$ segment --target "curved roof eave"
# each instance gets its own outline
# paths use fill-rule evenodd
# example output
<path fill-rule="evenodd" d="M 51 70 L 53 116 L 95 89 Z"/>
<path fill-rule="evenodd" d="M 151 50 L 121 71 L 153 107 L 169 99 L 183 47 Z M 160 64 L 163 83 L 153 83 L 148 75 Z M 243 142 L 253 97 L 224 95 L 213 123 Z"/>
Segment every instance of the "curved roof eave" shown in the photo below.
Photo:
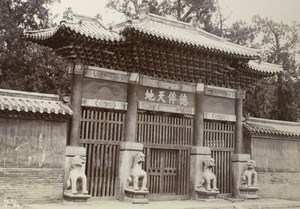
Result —
<path fill-rule="evenodd" d="M 283 68 L 282 65 L 278 65 L 265 62 L 258 60 L 250 60 L 248 63 L 248 68 L 257 72 L 268 74 L 279 74 L 283 72 Z"/>
<path fill-rule="evenodd" d="M 63 32 L 67 30 L 80 35 L 84 37 L 93 39 L 97 41 L 114 42 L 118 42 L 124 40 L 119 35 L 113 31 L 108 30 L 98 19 L 84 16 L 75 14 L 73 20 L 63 19 L 58 26 L 53 28 L 45 29 L 34 31 L 25 31 L 25 37 L 33 41 L 42 42 L 48 40 L 52 38 L 61 31 Z"/>

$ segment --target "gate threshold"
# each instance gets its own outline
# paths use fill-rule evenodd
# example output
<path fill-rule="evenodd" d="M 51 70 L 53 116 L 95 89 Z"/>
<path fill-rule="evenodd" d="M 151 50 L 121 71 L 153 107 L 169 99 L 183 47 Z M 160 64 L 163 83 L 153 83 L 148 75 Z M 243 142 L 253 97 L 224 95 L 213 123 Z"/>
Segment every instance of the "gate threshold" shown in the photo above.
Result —
<path fill-rule="evenodd" d="M 94 200 L 83 203 L 74 203 L 65 201 L 60 203 L 38 204 L 29 204 L 25 205 L 25 208 L 30 209 L 41 209 L 39 208 L 48 209 L 100 209 L 115 209 L 119 208 L 126 209 L 204 209 L 217 208 L 224 209 L 222 208 L 231 209 L 244 209 L 255 208 L 268 209 L 273 208 L 275 209 L 300 208 L 300 201 L 296 201 L 277 199 L 270 199 L 248 200 L 238 202 L 234 202 L 222 199 L 218 199 L 214 202 L 204 202 L 195 200 L 173 201 L 151 201 L 147 204 L 136 204 L 121 202 L 123 201 L 114 200 L 96 201 Z"/>

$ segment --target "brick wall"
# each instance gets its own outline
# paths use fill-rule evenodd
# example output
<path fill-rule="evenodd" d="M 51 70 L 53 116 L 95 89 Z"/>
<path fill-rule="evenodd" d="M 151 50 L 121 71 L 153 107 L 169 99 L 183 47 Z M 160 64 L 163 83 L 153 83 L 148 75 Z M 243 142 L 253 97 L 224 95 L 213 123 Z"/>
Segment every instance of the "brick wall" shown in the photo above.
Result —
<path fill-rule="evenodd" d="M 50 169 L 44 168 L 40 169 L 36 168 L 0 168 L 0 203 L 3 203 L 3 200 L 9 197 L 13 199 L 17 200 L 17 202 L 22 204 L 27 203 L 36 203 L 57 202 L 61 202 L 63 197 L 64 169 Z"/>
<path fill-rule="evenodd" d="M 258 183 L 260 188 L 259 193 L 260 198 L 270 198 L 285 199 L 296 200 L 300 201 L 300 140 L 293 140 L 273 138 L 261 137 L 253 137 L 251 138 L 246 138 L 246 153 L 250 154 L 252 159 L 256 161 L 257 165 L 256 170 L 258 173 Z"/>
<path fill-rule="evenodd" d="M 35 119 L 13 118 L 0 118 L 0 208 L 4 199 L 11 198 L 22 204 L 29 203 L 59 202 L 63 200 L 63 192 L 66 144 L 68 123 L 65 121 Z"/>
<path fill-rule="evenodd" d="M 272 198 L 285 199 L 296 200 L 300 201 L 300 173 L 296 173 L 276 172 L 258 172 L 258 179 L 260 190 L 259 189 L 259 194 L 260 198 Z"/>

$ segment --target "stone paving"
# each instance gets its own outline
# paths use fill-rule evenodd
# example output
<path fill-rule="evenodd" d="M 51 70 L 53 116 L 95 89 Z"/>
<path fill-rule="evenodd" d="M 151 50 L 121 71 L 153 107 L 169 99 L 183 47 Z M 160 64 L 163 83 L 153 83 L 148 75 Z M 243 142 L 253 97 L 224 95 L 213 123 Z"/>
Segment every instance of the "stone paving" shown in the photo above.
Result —
<path fill-rule="evenodd" d="M 94 200 L 83 203 L 64 202 L 60 203 L 40 204 L 28 204 L 23 207 L 29 209 L 97 209 L 160 209 L 222 209 L 274 209 L 272 208 L 284 209 L 291 208 L 296 209 L 300 209 L 300 201 L 294 201 L 274 199 L 270 199 L 248 200 L 236 202 L 228 200 L 220 199 L 215 200 L 217 201 L 209 202 L 205 202 L 193 200 L 179 201 L 150 201 L 149 204 L 135 204 L 123 202 L 115 200 L 106 200 L 104 201 Z"/>

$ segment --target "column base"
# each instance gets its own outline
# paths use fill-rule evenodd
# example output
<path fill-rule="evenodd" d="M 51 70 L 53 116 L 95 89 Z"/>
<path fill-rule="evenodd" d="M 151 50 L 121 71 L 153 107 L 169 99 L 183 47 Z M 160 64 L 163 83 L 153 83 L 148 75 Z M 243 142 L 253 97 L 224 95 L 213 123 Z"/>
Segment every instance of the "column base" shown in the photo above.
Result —
<path fill-rule="evenodd" d="M 240 194 L 239 196 L 244 199 L 259 199 L 259 196 L 257 194 L 258 189 L 259 191 L 259 187 L 251 187 L 241 186 L 239 189 Z"/>
<path fill-rule="evenodd" d="M 217 195 L 221 192 L 217 191 L 209 191 L 202 189 L 196 189 L 195 191 L 197 195 L 197 200 L 206 201 L 206 202 L 209 201 L 217 201 Z"/>
<path fill-rule="evenodd" d="M 72 202 L 86 202 L 91 196 L 92 195 L 82 194 L 71 194 L 73 193 L 64 192 L 64 200 L 66 200 Z"/>
<path fill-rule="evenodd" d="M 148 193 L 149 195 L 149 191 L 144 191 L 138 190 L 138 191 L 131 189 L 125 189 L 125 194 L 124 201 L 126 202 L 130 202 L 134 204 L 147 204 L 149 203 L 147 198 L 146 197 Z"/>

